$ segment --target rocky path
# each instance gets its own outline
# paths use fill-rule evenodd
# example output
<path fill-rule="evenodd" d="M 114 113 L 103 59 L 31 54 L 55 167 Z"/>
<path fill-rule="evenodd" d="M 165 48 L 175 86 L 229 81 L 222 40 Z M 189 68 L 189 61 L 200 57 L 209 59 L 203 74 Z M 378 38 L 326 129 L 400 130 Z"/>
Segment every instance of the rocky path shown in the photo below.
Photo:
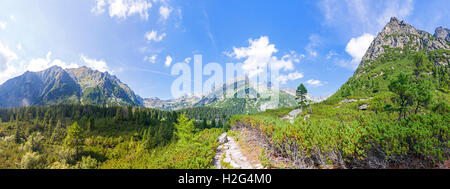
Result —
<path fill-rule="evenodd" d="M 239 145 L 232 137 L 227 136 L 227 133 L 223 133 L 219 138 L 219 143 L 221 143 L 217 150 L 216 155 L 214 159 L 214 166 L 219 169 L 225 169 L 229 168 L 240 169 L 261 169 L 264 167 L 260 164 L 253 165 L 250 161 L 247 160 L 247 159 L 243 154 Z M 229 166 L 224 167 L 222 163 L 223 161 L 225 165 L 226 164 L 229 164 Z"/>

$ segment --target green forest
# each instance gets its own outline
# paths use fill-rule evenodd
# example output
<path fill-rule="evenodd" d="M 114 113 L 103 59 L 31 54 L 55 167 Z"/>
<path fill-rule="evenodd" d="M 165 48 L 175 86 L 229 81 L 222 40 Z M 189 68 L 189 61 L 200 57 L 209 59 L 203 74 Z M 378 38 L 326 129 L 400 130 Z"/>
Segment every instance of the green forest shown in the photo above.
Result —
<path fill-rule="evenodd" d="M 125 107 L 108 107 L 73 105 L 56 105 L 52 106 L 27 107 L 6 109 L 0 109 L 0 168 L 45 169 L 76 169 L 119 168 L 147 169 L 162 168 L 210 168 L 217 146 L 216 139 L 224 130 L 224 120 L 231 114 L 224 110 L 208 108 L 199 108 L 176 111 L 162 111 L 153 109 Z"/>

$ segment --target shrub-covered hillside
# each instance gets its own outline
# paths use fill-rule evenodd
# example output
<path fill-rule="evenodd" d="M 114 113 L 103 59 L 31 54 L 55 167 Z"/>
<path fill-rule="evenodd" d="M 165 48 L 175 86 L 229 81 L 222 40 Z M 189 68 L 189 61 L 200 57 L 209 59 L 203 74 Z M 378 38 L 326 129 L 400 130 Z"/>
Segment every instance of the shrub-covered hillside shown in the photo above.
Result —
<path fill-rule="evenodd" d="M 184 110 L 176 112 L 162 111 L 144 108 L 83 106 L 79 105 L 57 105 L 53 106 L 32 107 L 8 109 L 0 109 L 0 168 L 53 169 L 76 168 L 90 169 L 97 168 L 210 168 L 217 146 L 217 138 L 222 131 L 223 121 L 216 122 L 209 118 L 223 116 L 227 113 L 212 109 L 204 110 Z M 200 120 L 196 121 L 187 117 L 195 117 Z"/>

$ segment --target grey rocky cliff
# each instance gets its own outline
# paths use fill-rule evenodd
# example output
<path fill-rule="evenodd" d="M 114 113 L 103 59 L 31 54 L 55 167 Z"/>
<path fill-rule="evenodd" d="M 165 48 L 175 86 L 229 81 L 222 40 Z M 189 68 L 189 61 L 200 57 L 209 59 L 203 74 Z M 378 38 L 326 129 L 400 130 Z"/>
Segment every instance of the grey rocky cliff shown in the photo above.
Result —
<path fill-rule="evenodd" d="M 418 30 L 412 26 L 403 21 L 398 20 L 397 18 L 393 17 L 390 21 L 384 28 L 377 36 L 371 44 L 362 60 L 360 67 L 363 67 L 369 64 L 370 60 L 374 60 L 376 59 L 385 52 L 384 47 L 395 48 L 400 48 L 409 47 L 416 51 L 425 49 L 429 51 L 440 49 L 450 49 L 450 45 L 442 38 L 438 37 L 434 37 L 429 33 L 424 31 Z M 439 29 L 439 35 L 443 35 L 444 31 Z"/>
<path fill-rule="evenodd" d="M 450 29 L 445 28 L 441 27 L 437 27 L 439 28 L 436 28 L 434 36 L 435 37 L 443 39 L 447 42 L 450 43 Z"/>

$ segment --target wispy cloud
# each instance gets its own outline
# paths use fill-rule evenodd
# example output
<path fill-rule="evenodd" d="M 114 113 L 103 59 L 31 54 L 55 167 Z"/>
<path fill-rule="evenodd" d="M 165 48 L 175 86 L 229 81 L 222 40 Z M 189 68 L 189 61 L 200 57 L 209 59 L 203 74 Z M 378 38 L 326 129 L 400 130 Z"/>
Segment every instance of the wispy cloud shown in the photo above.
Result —
<path fill-rule="evenodd" d="M 320 0 L 318 5 L 324 16 L 324 23 L 327 25 L 332 26 L 354 35 L 354 34 L 369 33 L 375 35 L 389 20 L 393 16 L 404 19 L 411 15 L 411 14 L 414 9 L 414 0 L 392 0 L 388 1 L 370 0 Z"/>
<path fill-rule="evenodd" d="M 288 80 L 289 81 L 292 80 L 296 80 L 300 79 L 304 77 L 303 73 L 295 72 L 293 72 L 286 75 L 283 75 L 283 74 L 278 77 L 277 80 L 279 82 L 282 84 L 286 84 Z"/>
<path fill-rule="evenodd" d="M 172 12 L 172 8 L 168 6 L 162 5 L 159 9 L 159 13 L 161 17 L 162 20 L 167 20 L 170 15 Z"/>
<path fill-rule="evenodd" d="M 143 19 L 148 20 L 149 14 L 149 9 L 151 9 L 152 5 L 151 1 L 145 0 L 96 0 L 96 5 L 91 10 L 91 12 L 98 15 L 103 13 L 107 10 L 109 11 L 109 15 L 111 18 L 116 17 L 120 19 L 125 19 L 129 16 L 138 15 Z"/>
<path fill-rule="evenodd" d="M 154 30 L 148 32 L 146 32 L 145 37 L 147 41 L 148 42 L 154 41 L 157 42 L 163 41 L 162 40 L 166 35 L 166 33 L 163 33 L 158 35 L 158 32 Z"/>
<path fill-rule="evenodd" d="M 45 58 L 37 58 L 31 59 L 26 69 L 26 70 L 35 72 L 37 71 L 41 71 L 49 68 L 53 66 L 58 66 L 64 68 L 74 68 L 79 67 L 79 65 L 75 63 L 69 63 L 60 59 L 56 58 L 52 58 L 52 52 L 50 51 L 46 54 Z"/>
<path fill-rule="evenodd" d="M 3 70 L 4 72 L 7 68 L 9 63 L 11 63 L 13 60 L 17 60 L 18 58 L 17 54 L 13 51 L 6 45 L 4 44 L 0 41 L 0 74 Z"/>
<path fill-rule="evenodd" d="M 151 56 L 146 56 L 144 57 L 144 61 L 147 61 L 153 64 L 155 64 L 156 63 L 157 55 L 153 55 Z"/>
<path fill-rule="evenodd" d="M 318 51 L 317 53 L 316 47 L 317 47 L 320 45 L 321 41 L 320 36 L 316 34 L 312 34 L 311 36 L 310 34 L 309 41 L 310 41 L 305 48 L 306 51 L 308 52 L 309 56 L 313 57 L 317 57 L 318 55 Z"/>
<path fill-rule="evenodd" d="M 333 50 L 330 50 L 326 56 L 326 59 L 329 60 L 334 56 L 340 55 L 338 53 Z"/>
<path fill-rule="evenodd" d="M 306 82 L 309 86 L 313 87 L 317 87 L 324 86 L 325 84 L 325 83 L 319 80 L 311 79 Z"/>
<path fill-rule="evenodd" d="M 86 65 L 87 66 L 96 70 L 103 72 L 112 72 L 109 67 L 108 67 L 106 62 L 103 60 L 99 60 L 91 58 L 88 57 L 82 54 L 81 53 L 80 58 Z"/>

